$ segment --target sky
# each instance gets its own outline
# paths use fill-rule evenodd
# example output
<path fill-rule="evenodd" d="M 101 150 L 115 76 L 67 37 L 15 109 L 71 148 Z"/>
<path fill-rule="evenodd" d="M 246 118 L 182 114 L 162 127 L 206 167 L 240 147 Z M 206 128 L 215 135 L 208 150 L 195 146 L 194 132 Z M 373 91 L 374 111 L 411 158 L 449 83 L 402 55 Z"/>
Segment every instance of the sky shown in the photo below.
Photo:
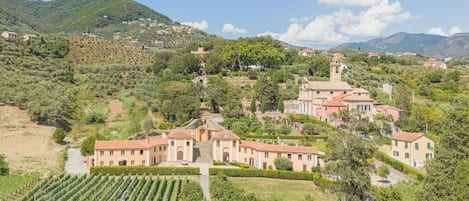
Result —
<path fill-rule="evenodd" d="M 234 39 L 240 37 L 248 37 L 269 35 L 276 39 L 295 45 L 321 49 L 332 47 L 347 42 L 357 42 L 391 35 L 397 32 L 424 33 L 448 36 L 457 33 L 469 31 L 469 1 L 463 0 L 346 0 L 213 0 L 136 0 L 139 2 L 171 18 L 172 20 L 198 28 L 211 34 L 215 34 L 225 38 Z"/>

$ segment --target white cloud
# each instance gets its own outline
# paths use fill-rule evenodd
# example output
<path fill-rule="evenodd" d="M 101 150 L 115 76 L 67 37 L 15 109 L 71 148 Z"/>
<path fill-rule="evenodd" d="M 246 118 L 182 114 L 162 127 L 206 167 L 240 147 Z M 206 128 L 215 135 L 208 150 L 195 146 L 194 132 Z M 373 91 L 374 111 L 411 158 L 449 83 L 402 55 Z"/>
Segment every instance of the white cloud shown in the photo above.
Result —
<path fill-rule="evenodd" d="M 183 22 L 180 24 L 191 26 L 200 30 L 204 30 L 208 28 L 208 24 L 207 21 L 203 20 L 200 22 Z"/>
<path fill-rule="evenodd" d="M 310 18 L 308 17 L 301 17 L 297 18 L 293 17 L 288 20 L 292 23 L 302 23 L 310 21 Z"/>
<path fill-rule="evenodd" d="M 379 4 L 380 2 L 380 0 L 318 0 L 319 3 L 328 4 L 326 5 L 345 7 L 343 6 L 350 7 L 357 6 L 364 7 L 368 7 Z"/>
<path fill-rule="evenodd" d="M 350 37 L 368 37 L 377 36 L 383 32 L 391 23 L 397 23 L 414 17 L 408 12 L 403 12 L 400 3 L 396 1 L 390 4 L 388 0 L 371 0 L 367 1 L 363 0 L 344 1 L 334 0 L 319 0 L 319 2 L 331 4 L 336 3 L 343 3 L 342 7 L 346 7 L 352 4 L 358 6 L 366 7 L 358 9 L 358 13 L 351 9 L 343 8 L 331 13 L 317 16 L 311 21 L 305 23 L 296 18 L 290 18 L 291 23 L 285 33 L 277 33 L 267 32 L 259 35 L 269 35 L 275 38 L 289 43 L 307 45 L 313 44 L 318 45 L 333 45 L 348 41 Z"/>
<path fill-rule="evenodd" d="M 453 35 L 457 33 L 461 33 L 462 31 L 458 26 L 454 26 L 448 31 L 450 32 L 445 32 L 443 28 L 440 26 L 436 27 L 434 27 L 430 28 L 427 32 L 428 34 L 432 34 L 444 36 L 449 36 Z"/>
<path fill-rule="evenodd" d="M 222 30 L 223 33 L 229 33 L 237 35 L 238 34 L 242 34 L 247 33 L 247 30 L 245 29 L 240 28 L 236 27 L 232 24 L 227 23 L 223 25 Z"/>

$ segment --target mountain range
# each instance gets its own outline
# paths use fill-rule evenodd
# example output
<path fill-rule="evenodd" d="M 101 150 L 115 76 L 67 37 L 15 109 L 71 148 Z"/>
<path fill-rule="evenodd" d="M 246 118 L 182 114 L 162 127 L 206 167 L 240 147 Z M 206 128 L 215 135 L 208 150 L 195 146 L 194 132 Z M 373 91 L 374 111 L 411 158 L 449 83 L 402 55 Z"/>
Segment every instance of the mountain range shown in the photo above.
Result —
<path fill-rule="evenodd" d="M 182 47 L 190 43 L 205 40 L 211 36 L 204 32 L 193 28 L 173 21 L 168 17 L 132 0 L 55 0 L 51 1 L 31 0 L 2 0 L 0 3 L 0 31 L 7 30 L 15 31 L 21 33 L 28 32 L 50 34 L 56 33 L 75 34 L 80 34 L 85 33 L 89 35 L 111 38 L 118 41 L 138 44 L 143 45 L 155 45 L 168 48 L 177 48 Z"/>
<path fill-rule="evenodd" d="M 416 34 L 400 32 L 387 37 L 374 39 L 364 42 L 357 42 L 345 43 L 331 49 L 334 50 L 357 49 L 367 51 L 396 52 L 413 52 L 433 57 L 464 57 L 469 56 L 469 33 L 462 33 L 447 37 L 438 35 L 426 34 Z"/>

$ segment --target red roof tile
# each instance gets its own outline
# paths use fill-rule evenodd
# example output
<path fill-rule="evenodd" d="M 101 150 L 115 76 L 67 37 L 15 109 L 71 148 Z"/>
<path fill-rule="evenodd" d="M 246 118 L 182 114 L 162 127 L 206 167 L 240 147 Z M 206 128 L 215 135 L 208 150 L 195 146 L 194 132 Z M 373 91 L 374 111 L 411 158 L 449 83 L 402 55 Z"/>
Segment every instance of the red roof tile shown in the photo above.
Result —
<path fill-rule="evenodd" d="M 403 141 L 412 142 L 423 136 L 423 133 L 419 133 L 405 132 L 400 132 L 400 133 L 392 137 L 393 140 Z"/>
<path fill-rule="evenodd" d="M 215 132 L 212 136 L 212 139 L 229 140 L 239 140 L 240 138 L 235 134 L 231 131 L 227 130 L 223 131 L 220 132 L 216 133 Z"/>
<path fill-rule="evenodd" d="M 191 139 L 192 137 L 193 136 L 186 131 L 180 130 L 174 130 L 176 131 L 172 131 L 168 136 L 168 138 L 183 139 Z"/>
<path fill-rule="evenodd" d="M 346 107 L 346 106 L 343 102 L 334 100 L 330 100 L 323 104 L 323 106 L 334 107 Z"/>
<path fill-rule="evenodd" d="M 291 153 L 306 153 L 317 154 L 317 148 L 315 147 L 297 146 L 277 145 L 265 144 L 265 143 L 250 141 L 246 141 L 242 140 L 240 144 L 241 147 L 246 147 L 254 149 L 260 151 L 274 152 Z"/>

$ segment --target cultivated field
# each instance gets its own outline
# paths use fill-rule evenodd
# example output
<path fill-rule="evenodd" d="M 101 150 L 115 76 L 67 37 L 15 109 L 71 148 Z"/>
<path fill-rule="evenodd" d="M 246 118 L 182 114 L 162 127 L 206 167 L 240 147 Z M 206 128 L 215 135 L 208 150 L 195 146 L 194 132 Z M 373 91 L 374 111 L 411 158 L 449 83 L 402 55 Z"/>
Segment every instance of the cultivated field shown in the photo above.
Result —
<path fill-rule="evenodd" d="M 169 201 L 178 200 L 179 195 L 184 185 L 198 185 L 194 182 L 187 183 L 190 180 L 168 177 L 146 176 L 139 177 L 135 176 L 105 176 L 97 175 L 77 176 L 65 175 L 63 174 L 58 176 L 46 178 L 26 195 L 22 199 L 23 201 L 32 200 L 61 200 L 65 201 L 110 200 L 116 200 L 137 201 L 142 200 Z"/>
<path fill-rule="evenodd" d="M 26 111 L 20 109 L 16 107 L 8 106 L 0 106 L 0 153 L 5 154 L 7 161 L 12 172 L 18 171 L 31 172 L 38 172 L 42 174 L 45 174 L 58 169 L 58 163 L 60 152 L 64 147 L 64 146 L 56 144 L 52 139 L 52 135 L 55 129 L 54 127 L 38 125 L 31 121 Z"/>
<path fill-rule="evenodd" d="M 288 180 L 281 179 L 261 178 L 233 177 L 231 177 L 228 179 L 247 192 L 253 193 L 263 200 L 281 200 L 286 201 L 305 200 L 305 196 L 309 195 L 315 200 L 327 201 L 328 200 L 338 200 L 336 195 L 331 194 L 323 191 L 314 185 L 312 181 Z"/>

